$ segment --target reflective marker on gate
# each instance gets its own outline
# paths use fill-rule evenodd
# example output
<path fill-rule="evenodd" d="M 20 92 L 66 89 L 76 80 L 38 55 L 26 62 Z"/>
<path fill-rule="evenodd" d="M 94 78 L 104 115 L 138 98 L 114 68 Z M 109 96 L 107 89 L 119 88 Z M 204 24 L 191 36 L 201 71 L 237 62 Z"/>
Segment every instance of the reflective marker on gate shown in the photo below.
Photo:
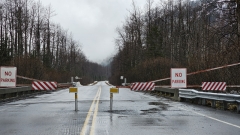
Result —
<path fill-rule="evenodd" d="M 77 93 L 78 92 L 78 88 L 76 87 L 70 87 L 69 89 L 69 93 Z"/>
<path fill-rule="evenodd" d="M 117 88 L 110 88 L 110 93 L 119 93 L 119 89 Z"/>

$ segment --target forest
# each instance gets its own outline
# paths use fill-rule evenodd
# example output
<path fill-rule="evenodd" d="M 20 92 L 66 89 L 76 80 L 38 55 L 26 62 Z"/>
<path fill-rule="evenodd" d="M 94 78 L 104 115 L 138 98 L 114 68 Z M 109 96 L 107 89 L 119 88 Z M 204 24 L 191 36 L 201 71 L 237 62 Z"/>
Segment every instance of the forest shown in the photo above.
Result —
<path fill-rule="evenodd" d="M 133 2 L 132 7 L 127 18 L 122 26 L 117 28 L 118 38 L 116 38 L 115 43 L 118 53 L 112 58 L 111 67 L 111 75 L 109 79 L 112 84 L 118 85 L 121 83 L 120 76 L 123 76 L 127 78 L 127 82 L 146 82 L 169 77 L 170 77 L 170 68 L 187 68 L 188 73 L 216 67 L 240 62 L 240 0 L 171 0 L 154 2 L 153 0 L 147 0 L 145 8 L 141 9 Z M 240 65 L 231 67 L 202 73 L 189 76 L 187 80 L 189 85 L 200 85 L 204 82 L 212 81 L 215 82 L 227 82 L 227 85 L 235 85 L 240 84 L 240 80 L 239 76 L 240 72 Z M 155 83 L 158 85 L 170 85 L 170 81 L 164 81 Z"/>
<path fill-rule="evenodd" d="M 74 40 L 72 34 L 66 30 L 63 29 L 60 24 L 51 23 L 51 19 L 55 14 L 51 7 L 44 7 L 41 3 L 41 1 L 29 0 L 1 0 L 0 3 L 0 66 L 16 66 L 18 75 L 45 81 L 69 82 L 71 81 L 70 77 L 78 76 L 82 78 L 81 83 L 86 84 L 94 81 L 103 80 L 108 78 L 108 68 L 88 60 L 82 51 L 80 43 Z M 17 83 L 24 84 L 31 83 L 31 81 L 18 78 Z"/>
<path fill-rule="evenodd" d="M 115 85 L 121 84 L 120 76 L 124 76 L 129 83 L 136 82 L 145 82 L 170 77 L 170 68 L 187 68 L 188 73 L 216 67 L 240 62 L 240 0 L 172 0 L 160 1 L 146 0 L 145 8 L 141 9 L 135 5 L 134 0 L 128 15 L 122 25 L 116 29 L 118 36 L 115 40 L 115 45 L 117 52 L 110 60 L 110 64 L 105 66 L 89 61 L 86 57 L 81 48 L 81 44 L 73 39 L 73 35 L 68 30 L 64 30 L 61 25 L 51 22 L 51 19 L 55 14 L 50 6 L 45 8 L 40 1 L 28 0 L 2 0 L 0 3 L 0 66 L 17 66 L 18 75 L 46 81 L 69 82 L 71 76 L 78 76 L 82 78 L 81 83 L 86 84 L 95 81 L 106 80 Z M 189 76 L 187 80 L 189 85 L 201 85 L 202 82 L 212 81 L 217 82 L 227 82 L 228 85 L 235 85 L 240 84 L 240 65 L 231 67 L 202 73 Z M 157 85 L 170 85 L 170 81 L 157 82 Z M 31 83 L 28 80 L 18 79 L 18 83 Z"/>

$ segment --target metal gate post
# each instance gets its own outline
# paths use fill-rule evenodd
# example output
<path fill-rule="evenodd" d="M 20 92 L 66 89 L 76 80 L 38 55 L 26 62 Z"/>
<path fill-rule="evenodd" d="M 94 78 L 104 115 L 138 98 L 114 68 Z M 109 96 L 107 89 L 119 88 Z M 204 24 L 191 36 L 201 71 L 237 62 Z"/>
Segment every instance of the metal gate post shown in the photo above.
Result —
<path fill-rule="evenodd" d="M 113 101 L 113 93 L 110 93 L 110 111 L 112 111 Z"/>
<path fill-rule="evenodd" d="M 78 111 L 78 96 L 76 92 L 75 95 L 75 111 Z"/>

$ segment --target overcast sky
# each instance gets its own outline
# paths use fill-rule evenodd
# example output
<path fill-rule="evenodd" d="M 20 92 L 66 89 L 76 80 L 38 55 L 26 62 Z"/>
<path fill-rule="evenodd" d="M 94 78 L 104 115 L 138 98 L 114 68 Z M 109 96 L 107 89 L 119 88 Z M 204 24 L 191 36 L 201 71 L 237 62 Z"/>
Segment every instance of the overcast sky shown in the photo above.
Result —
<path fill-rule="evenodd" d="M 52 22 L 60 24 L 65 30 L 72 33 L 74 40 L 79 41 L 82 47 L 84 53 L 90 61 L 96 62 L 100 62 L 110 56 L 116 53 L 114 39 L 117 37 L 116 28 L 122 26 L 126 18 L 129 14 L 129 10 L 132 10 L 132 0 L 40 0 L 45 7 L 51 5 L 52 9 L 56 15 L 52 17 Z M 146 0 L 135 0 L 136 6 L 142 9 L 145 8 Z"/>

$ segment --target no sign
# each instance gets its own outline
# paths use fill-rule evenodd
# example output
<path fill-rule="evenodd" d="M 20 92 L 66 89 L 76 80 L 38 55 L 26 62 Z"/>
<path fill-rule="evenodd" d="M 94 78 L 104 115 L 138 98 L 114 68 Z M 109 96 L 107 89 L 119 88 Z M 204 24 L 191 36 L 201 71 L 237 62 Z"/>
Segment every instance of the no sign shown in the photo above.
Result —
<path fill-rule="evenodd" d="M 16 80 L 17 68 L 15 67 L 0 67 L 0 87 L 16 87 Z"/>
<path fill-rule="evenodd" d="M 186 88 L 187 86 L 187 72 L 186 68 L 171 68 L 171 87 L 174 88 Z"/>

